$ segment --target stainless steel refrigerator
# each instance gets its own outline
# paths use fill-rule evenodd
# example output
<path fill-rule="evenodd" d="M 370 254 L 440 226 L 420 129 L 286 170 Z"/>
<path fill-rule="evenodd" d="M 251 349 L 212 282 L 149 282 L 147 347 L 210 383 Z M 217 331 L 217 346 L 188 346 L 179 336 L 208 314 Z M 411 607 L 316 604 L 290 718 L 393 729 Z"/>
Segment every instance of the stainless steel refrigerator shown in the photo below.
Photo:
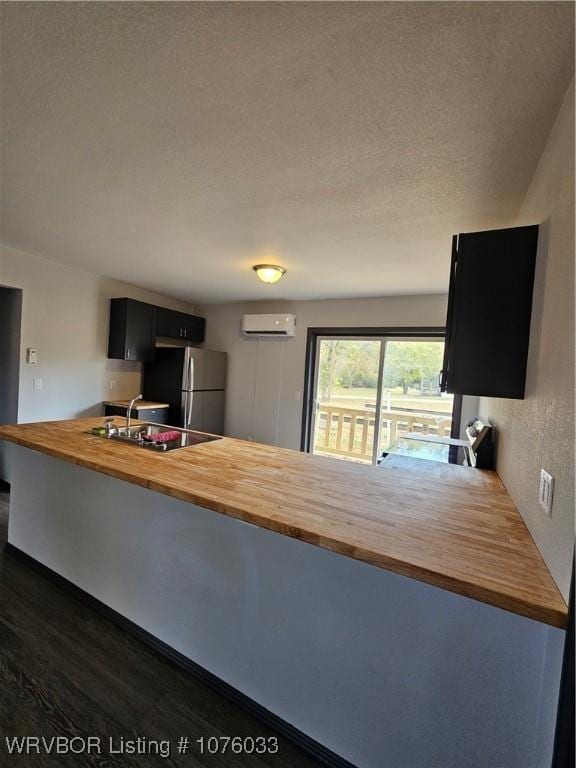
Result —
<path fill-rule="evenodd" d="M 227 360 L 226 353 L 192 347 L 157 347 L 155 361 L 144 363 L 143 384 L 143 395 L 146 400 L 165 402 L 170 406 L 168 422 L 171 425 L 222 435 L 224 426 L 225 391 Z"/>

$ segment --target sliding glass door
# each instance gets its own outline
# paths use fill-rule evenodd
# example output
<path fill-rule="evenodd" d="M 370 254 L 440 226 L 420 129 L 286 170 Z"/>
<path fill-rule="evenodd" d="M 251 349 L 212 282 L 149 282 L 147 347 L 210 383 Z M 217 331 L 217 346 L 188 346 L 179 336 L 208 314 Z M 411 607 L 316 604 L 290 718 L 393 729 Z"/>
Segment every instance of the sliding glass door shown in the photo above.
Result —
<path fill-rule="evenodd" d="M 378 456 L 387 451 L 424 458 L 448 461 L 449 447 L 439 441 L 451 435 L 454 405 L 454 396 L 439 391 L 439 373 L 443 363 L 444 339 L 415 339 L 386 339 L 383 366 Z"/>
<path fill-rule="evenodd" d="M 312 452 L 367 463 L 373 463 L 376 443 L 375 438 L 376 413 L 378 412 L 381 388 L 382 354 L 384 342 L 380 339 L 327 337 L 319 339 L 316 358 L 315 391 L 312 430 Z"/>
<path fill-rule="evenodd" d="M 313 379 L 314 383 L 310 429 L 310 450 L 314 453 L 374 465 L 385 452 L 394 452 L 447 460 L 448 448 L 439 442 L 441 437 L 450 437 L 454 407 L 453 396 L 439 392 L 438 376 L 443 361 L 444 338 L 414 337 L 342 337 L 328 335 L 317 338 Z"/>

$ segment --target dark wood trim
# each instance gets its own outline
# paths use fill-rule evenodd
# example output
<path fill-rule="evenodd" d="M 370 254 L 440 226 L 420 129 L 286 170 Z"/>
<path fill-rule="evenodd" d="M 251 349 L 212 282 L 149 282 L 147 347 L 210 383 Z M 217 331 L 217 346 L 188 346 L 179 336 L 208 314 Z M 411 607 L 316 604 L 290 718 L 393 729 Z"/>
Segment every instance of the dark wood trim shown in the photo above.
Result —
<path fill-rule="evenodd" d="M 569 611 L 563 658 L 560 689 L 557 714 L 552 768 L 574 768 L 575 762 L 575 652 L 574 642 L 575 628 L 574 597 L 574 564 L 573 562 L 572 578 L 569 601 Z"/>
<path fill-rule="evenodd" d="M 454 438 L 459 439 L 460 435 L 462 412 L 462 395 L 456 393 L 453 397 L 453 406 L 451 432 L 451 437 Z M 449 446 L 449 463 L 454 464 L 458 464 L 458 456 L 459 450 L 457 446 Z"/>
<path fill-rule="evenodd" d="M 316 355 L 317 337 L 314 333 L 312 328 L 308 328 L 305 357 L 305 374 L 303 394 L 300 450 L 303 452 L 308 452 L 310 447 L 310 416 L 311 412 L 310 407 L 313 397 L 314 379 L 315 359 Z"/>
<path fill-rule="evenodd" d="M 303 394 L 300 451 L 305 452 L 310 451 L 312 404 L 314 390 L 314 376 L 318 337 L 323 336 L 348 337 L 362 336 L 371 337 L 379 337 L 383 336 L 404 338 L 417 336 L 434 338 L 445 337 L 446 330 L 444 326 L 432 327 L 374 327 L 308 327 L 307 332 L 307 337 L 305 357 L 305 373 Z M 460 425 L 462 406 L 462 395 L 455 395 L 454 400 L 452 430 L 451 437 L 460 437 Z M 457 463 L 458 450 L 451 447 L 449 451 L 449 463 Z"/>
<path fill-rule="evenodd" d="M 304 751 L 320 763 L 330 768 L 355 768 L 355 766 L 235 688 L 176 650 L 53 570 L 8 542 L 4 546 L 4 551 L 33 569 L 86 604 L 120 628 L 144 643 L 169 661 L 201 681 L 228 700 L 234 703 Z"/>
<path fill-rule="evenodd" d="M 321 336 L 372 336 L 376 337 L 383 336 L 396 336 L 403 337 L 426 336 L 445 336 L 445 326 L 431 327 L 378 327 L 370 326 L 368 327 L 308 327 L 308 335 Z"/>

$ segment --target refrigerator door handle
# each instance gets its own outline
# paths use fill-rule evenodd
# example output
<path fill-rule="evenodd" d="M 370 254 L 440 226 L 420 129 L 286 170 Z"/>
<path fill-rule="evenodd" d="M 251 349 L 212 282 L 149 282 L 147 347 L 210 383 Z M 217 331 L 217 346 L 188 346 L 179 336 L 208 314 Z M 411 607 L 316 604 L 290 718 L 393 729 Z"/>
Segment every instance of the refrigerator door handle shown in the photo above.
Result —
<path fill-rule="evenodd" d="M 186 394 L 185 417 L 185 422 L 184 427 L 188 428 L 191 423 L 192 419 L 193 399 L 193 392 L 189 390 Z"/>
<path fill-rule="evenodd" d="M 189 346 L 185 349 L 182 389 L 186 391 L 191 390 L 195 388 L 194 379 L 194 359 Z"/>

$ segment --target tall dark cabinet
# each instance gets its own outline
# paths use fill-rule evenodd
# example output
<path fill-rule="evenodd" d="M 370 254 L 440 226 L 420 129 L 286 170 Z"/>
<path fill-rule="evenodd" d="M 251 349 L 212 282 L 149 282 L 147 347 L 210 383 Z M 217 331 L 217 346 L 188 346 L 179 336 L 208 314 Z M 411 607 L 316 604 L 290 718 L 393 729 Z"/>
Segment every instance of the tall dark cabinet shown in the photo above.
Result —
<path fill-rule="evenodd" d="M 442 391 L 459 394 L 522 399 L 524 397 L 538 233 L 538 225 L 463 234 L 453 237 L 444 363 L 440 382 Z"/>
<path fill-rule="evenodd" d="M 138 361 L 152 361 L 155 356 L 156 328 L 156 308 L 152 305 L 127 298 L 115 298 L 110 301 L 110 324 L 108 354 L 108 358 Z"/>

